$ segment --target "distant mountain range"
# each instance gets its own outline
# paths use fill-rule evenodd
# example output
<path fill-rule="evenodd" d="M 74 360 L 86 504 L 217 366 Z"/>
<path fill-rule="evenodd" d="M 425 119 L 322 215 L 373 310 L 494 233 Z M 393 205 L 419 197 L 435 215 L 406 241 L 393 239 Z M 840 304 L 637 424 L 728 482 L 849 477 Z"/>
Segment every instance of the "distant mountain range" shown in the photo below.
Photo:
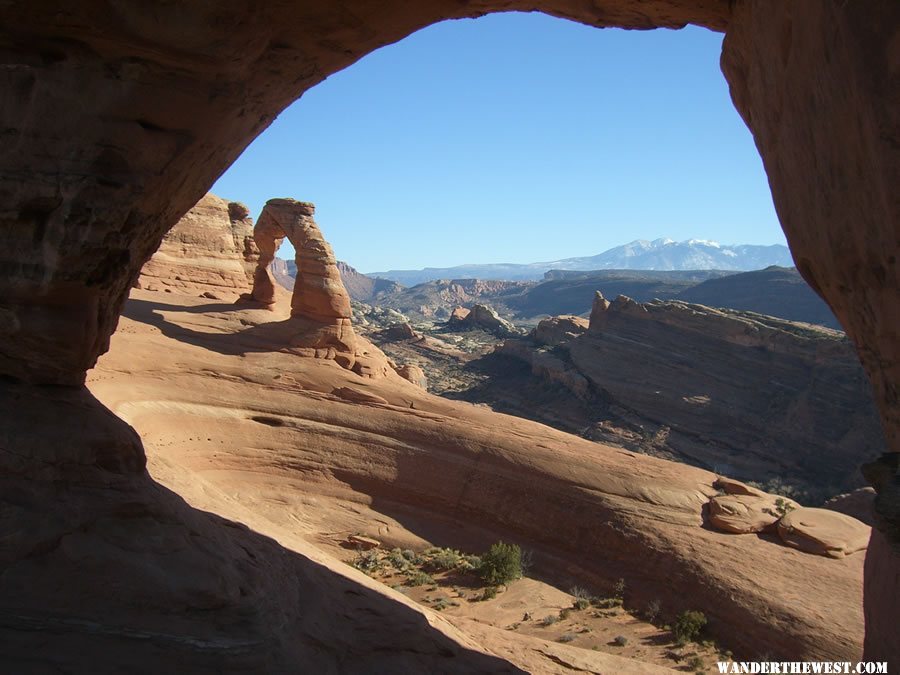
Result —
<path fill-rule="evenodd" d="M 541 280 L 548 271 L 556 269 L 580 271 L 591 271 L 607 269 L 664 270 L 708 270 L 749 271 L 774 266 L 791 267 L 793 263 L 789 249 L 782 245 L 723 245 L 713 241 L 695 239 L 679 242 L 664 237 L 653 241 L 637 240 L 593 256 L 569 258 L 555 261 L 524 264 L 503 263 L 462 265 L 448 268 L 427 268 L 419 270 L 394 270 L 367 273 L 367 276 L 391 280 L 409 286 L 432 280 L 474 278 L 485 280 Z"/>

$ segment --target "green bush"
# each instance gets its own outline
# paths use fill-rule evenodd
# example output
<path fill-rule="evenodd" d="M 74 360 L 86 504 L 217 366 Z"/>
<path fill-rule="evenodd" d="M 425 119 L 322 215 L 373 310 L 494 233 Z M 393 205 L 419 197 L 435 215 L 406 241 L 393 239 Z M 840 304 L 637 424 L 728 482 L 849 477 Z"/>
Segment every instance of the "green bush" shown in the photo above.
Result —
<path fill-rule="evenodd" d="M 703 613 L 699 611 L 689 610 L 683 612 L 677 617 L 672 629 L 674 635 L 678 644 L 683 645 L 689 642 L 696 640 L 702 629 L 707 623 L 707 619 Z"/>
<path fill-rule="evenodd" d="M 434 579 L 426 573 L 419 570 L 416 570 L 408 574 L 407 579 L 407 583 L 411 586 L 417 586 L 430 585 L 434 584 Z"/>
<path fill-rule="evenodd" d="M 505 585 L 522 576 L 522 556 L 520 547 L 513 544 L 507 544 L 501 541 L 492 545 L 488 551 L 481 556 L 481 564 L 479 569 L 482 579 L 490 585 Z"/>
<path fill-rule="evenodd" d="M 431 555 L 430 562 L 436 569 L 444 571 L 450 571 L 460 566 L 464 561 L 463 557 L 458 551 L 447 548 L 442 549 L 438 549 L 430 554 Z"/>
<path fill-rule="evenodd" d="M 583 610 L 587 609 L 590 605 L 590 601 L 585 598 L 576 598 L 573 602 L 573 608 L 579 610 Z"/>
<path fill-rule="evenodd" d="M 370 576 L 383 567 L 383 563 L 374 549 L 369 551 L 360 551 L 352 564 L 356 568 Z"/>
<path fill-rule="evenodd" d="M 613 642 L 617 646 L 623 647 L 627 645 L 628 641 L 627 637 L 620 635 L 615 638 Z"/>
<path fill-rule="evenodd" d="M 478 598 L 480 601 L 484 601 L 492 599 L 496 597 L 498 593 L 498 586 L 487 586 L 483 591 L 482 595 Z"/>

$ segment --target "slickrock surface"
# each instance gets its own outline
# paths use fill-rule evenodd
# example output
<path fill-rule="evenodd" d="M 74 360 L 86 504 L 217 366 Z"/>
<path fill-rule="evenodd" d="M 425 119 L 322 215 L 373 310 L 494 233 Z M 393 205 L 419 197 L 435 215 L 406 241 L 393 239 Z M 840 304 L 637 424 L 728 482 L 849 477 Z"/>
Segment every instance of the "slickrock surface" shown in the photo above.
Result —
<path fill-rule="evenodd" d="M 136 284 L 139 289 L 176 291 L 183 294 L 206 295 L 212 299 L 234 300 L 241 294 L 250 290 L 258 252 L 252 239 L 253 224 L 245 205 L 235 202 L 229 202 L 209 192 L 165 235 L 159 249 L 144 266 Z"/>
<path fill-rule="evenodd" d="M 480 542 L 509 538 L 562 559 L 566 570 L 584 583 L 605 585 L 624 576 L 633 590 L 627 601 L 640 608 L 656 597 L 670 610 L 701 609 L 715 622 L 717 639 L 749 654 L 763 643 L 771 654 L 858 655 L 862 631 L 859 594 L 862 554 L 836 560 L 807 554 L 754 537 L 736 537 L 703 528 L 702 510 L 715 491 L 713 473 L 592 443 L 531 422 L 497 414 L 483 408 L 430 396 L 396 375 L 369 381 L 329 361 L 264 350 L 247 324 L 276 317 L 264 310 L 191 311 L 203 301 L 163 294 L 135 291 L 113 349 L 90 379 L 92 391 L 139 430 L 147 444 L 152 474 L 202 508 L 243 522 L 282 541 L 284 528 L 308 541 L 361 529 L 343 503 L 401 520 L 409 530 L 446 545 L 460 545 L 474 521 L 487 533 Z M 367 532 L 383 542 L 403 530 L 395 524 Z M 319 580 L 321 592 L 341 607 L 328 582 Z"/>
<path fill-rule="evenodd" d="M 588 406 L 582 428 L 595 427 L 592 435 L 635 448 L 665 454 L 740 478 L 764 481 L 777 479 L 810 492 L 810 497 L 822 499 L 863 483 L 858 466 L 885 446 L 868 383 L 851 344 L 840 332 L 744 312 L 723 311 L 675 301 L 638 303 L 622 296 L 611 303 L 598 293 L 587 332 L 559 330 L 561 319 L 541 323 L 528 340 L 507 341 L 499 353 L 525 360 L 535 375 L 563 386 Z"/>

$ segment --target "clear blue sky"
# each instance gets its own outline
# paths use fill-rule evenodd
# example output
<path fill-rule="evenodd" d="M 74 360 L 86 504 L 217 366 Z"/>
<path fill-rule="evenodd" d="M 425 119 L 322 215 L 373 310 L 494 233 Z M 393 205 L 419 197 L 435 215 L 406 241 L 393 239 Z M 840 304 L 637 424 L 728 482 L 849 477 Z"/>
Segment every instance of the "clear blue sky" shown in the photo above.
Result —
<path fill-rule="evenodd" d="M 254 218 L 270 197 L 291 197 L 317 203 L 316 219 L 339 257 L 364 272 L 488 262 L 531 262 L 594 254 L 638 238 L 713 239 L 723 243 L 784 244 L 761 162 L 751 136 L 732 105 L 719 65 L 722 35 L 701 29 L 643 31 L 601 30 L 542 15 L 516 13 L 436 24 L 374 53 L 315 87 L 281 114 L 212 188 L 218 195 L 248 203 Z M 280 257 L 291 257 L 293 252 L 283 246 Z"/>

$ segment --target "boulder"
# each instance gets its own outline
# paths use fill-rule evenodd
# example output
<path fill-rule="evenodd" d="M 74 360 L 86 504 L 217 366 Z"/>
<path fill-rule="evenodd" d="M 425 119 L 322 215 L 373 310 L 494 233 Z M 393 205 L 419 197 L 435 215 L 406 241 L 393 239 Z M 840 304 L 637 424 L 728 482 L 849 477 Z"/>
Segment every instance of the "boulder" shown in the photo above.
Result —
<path fill-rule="evenodd" d="M 469 330 L 480 329 L 498 336 L 503 337 L 520 334 L 512 324 L 506 320 L 501 318 L 493 308 L 482 304 L 475 304 L 467 311 L 460 307 L 454 309 L 447 324 L 449 328 L 456 330 Z"/>
<path fill-rule="evenodd" d="M 404 322 L 402 323 L 394 324 L 381 332 L 383 338 L 390 341 L 396 341 L 420 339 L 423 336 L 416 332 L 409 323 Z"/>
<path fill-rule="evenodd" d="M 427 390 L 427 378 L 421 367 L 413 364 L 404 364 L 396 369 L 396 371 L 400 376 L 423 389 Z"/>
<path fill-rule="evenodd" d="M 791 511 L 778 522 L 777 529 L 779 535 L 786 544 L 806 552 L 836 558 L 840 558 L 866 549 L 869 541 L 871 528 L 859 521 L 847 515 L 826 509 L 803 507 Z"/>
<path fill-rule="evenodd" d="M 535 342 L 542 345 L 554 346 L 568 341 L 586 332 L 589 326 L 589 321 L 578 316 L 556 316 L 540 321 L 537 327 L 531 331 L 530 338 Z"/>
<path fill-rule="evenodd" d="M 784 509 L 788 506 L 797 509 L 797 503 L 785 499 L 781 504 L 775 502 L 781 498 L 774 495 L 757 496 L 742 494 L 728 494 L 714 497 L 710 499 L 708 516 L 710 524 L 720 531 L 737 534 L 756 533 L 771 530 L 780 519 Z"/>
<path fill-rule="evenodd" d="M 764 491 L 741 482 L 734 479 L 722 476 L 718 476 L 712 486 L 730 495 L 743 495 L 755 497 L 765 498 L 771 496 Z"/>
<path fill-rule="evenodd" d="M 448 319 L 448 323 L 453 324 L 464 321 L 468 316 L 470 312 L 468 309 L 460 306 L 453 309 Z"/>

